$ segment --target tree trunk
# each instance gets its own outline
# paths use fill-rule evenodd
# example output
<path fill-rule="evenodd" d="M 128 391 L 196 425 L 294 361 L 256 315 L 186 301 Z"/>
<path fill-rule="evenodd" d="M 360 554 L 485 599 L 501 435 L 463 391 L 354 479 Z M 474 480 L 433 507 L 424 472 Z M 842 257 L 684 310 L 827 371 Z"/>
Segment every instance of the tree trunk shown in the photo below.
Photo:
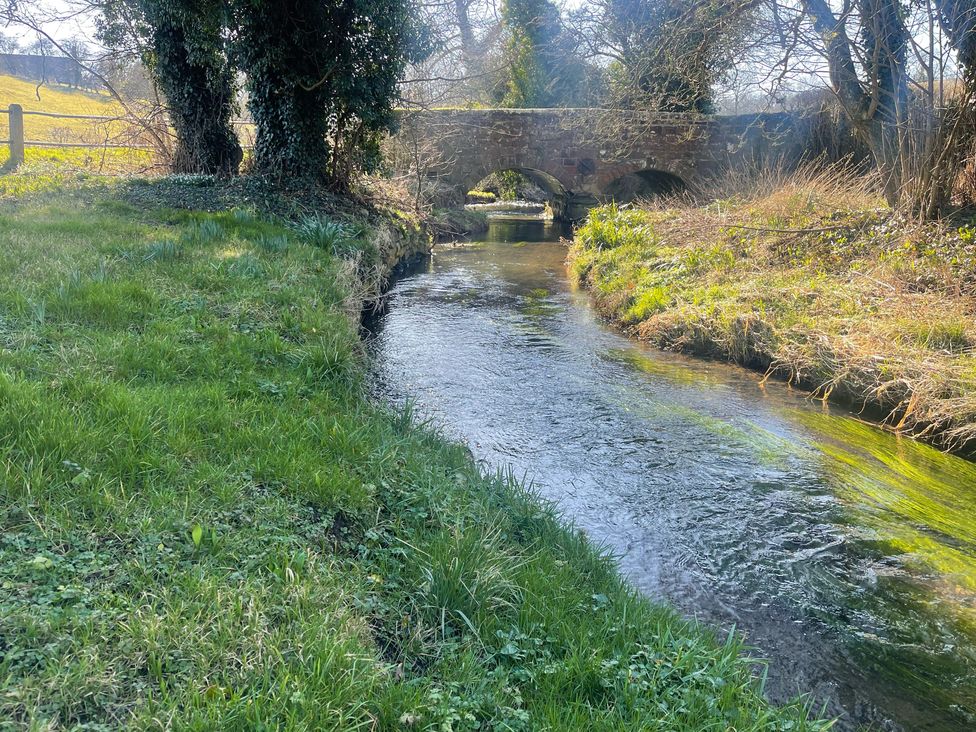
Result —
<path fill-rule="evenodd" d="M 247 77 L 248 103 L 257 126 L 254 156 L 254 171 L 270 178 L 283 187 L 296 188 L 332 183 L 330 164 L 333 146 L 338 141 L 329 139 L 330 121 L 334 122 L 336 85 L 341 69 L 349 61 L 344 57 L 356 3 L 322 3 L 315 0 L 241 0 L 239 31 L 235 52 Z"/>
<path fill-rule="evenodd" d="M 170 117 L 176 132 L 177 144 L 173 162 L 173 172 L 227 175 L 237 174 L 242 158 L 242 150 L 231 123 L 234 106 L 234 94 L 231 70 L 221 51 L 222 43 L 217 24 L 207 39 L 207 47 L 200 47 L 201 34 L 205 33 L 205 20 L 187 15 L 181 17 L 166 11 L 149 16 L 153 26 L 154 75 L 168 103 Z M 187 22 L 198 23 L 194 29 L 188 31 Z"/>
<path fill-rule="evenodd" d="M 254 171 L 270 177 L 287 187 L 298 187 L 323 183 L 329 180 L 329 166 L 331 147 L 327 138 L 328 127 L 325 117 L 326 101 L 319 90 L 308 91 L 280 79 L 274 80 L 271 72 L 251 80 L 251 107 L 258 126 L 254 154 Z"/>
<path fill-rule="evenodd" d="M 465 73 L 470 74 L 472 70 L 475 48 L 475 41 L 469 15 L 469 7 L 472 0 L 455 0 L 455 6 L 457 21 L 461 43 L 461 50 Z"/>
<path fill-rule="evenodd" d="M 861 32 L 866 80 L 862 83 L 859 77 L 850 39 L 846 31 L 846 18 L 839 21 L 826 0 L 802 0 L 805 12 L 810 16 L 825 45 L 829 74 L 834 91 L 851 120 L 855 131 L 869 147 L 882 177 L 885 197 L 890 205 L 899 203 L 902 188 L 907 106 L 906 56 L 908 36 L 896 0 L 859 0 L 858 7 L 862 20 Z"/>

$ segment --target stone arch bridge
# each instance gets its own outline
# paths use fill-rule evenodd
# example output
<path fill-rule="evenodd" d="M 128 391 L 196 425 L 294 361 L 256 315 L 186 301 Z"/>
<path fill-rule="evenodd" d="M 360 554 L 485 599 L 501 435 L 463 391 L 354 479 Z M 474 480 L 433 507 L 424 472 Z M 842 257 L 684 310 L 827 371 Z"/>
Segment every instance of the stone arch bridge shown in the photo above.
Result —
<path fill-rule="evenodd" d="M 797 160 L 803 150 L 794 119 L 788 114 L 732 116 L 701 116 L 592 109 L 487 109 L 479 110 L 434 110 L 404 114 L 398 137 L 413 154 L 403 154 L 397 166 L 403 173 L 410 169 L 465 193 L 494 171 L 520 170 L 551 193 L 557 218 L 580 218 L 589 206 L 615 199 L 620 200 L 692 186 L 733 166 Z"/>

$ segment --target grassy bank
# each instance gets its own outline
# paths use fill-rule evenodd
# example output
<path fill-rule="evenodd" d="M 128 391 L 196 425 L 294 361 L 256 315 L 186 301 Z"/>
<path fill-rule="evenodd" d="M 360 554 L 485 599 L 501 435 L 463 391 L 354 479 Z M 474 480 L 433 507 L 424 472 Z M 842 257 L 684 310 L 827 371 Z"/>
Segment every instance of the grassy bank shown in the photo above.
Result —
<path fill-rule="evenodd" d="M 661 347 L 733 360 L 787 379 L 823 397 L 835 397 L 876 410 L 886 427 L 919 435 L 950 449 L 972 450 L 976 442 L 976 299 L 976 226 L 963 223 L 920 225 L 899 219 L 859 182 L 838 174 L 804 172 L 787 179 L 770 179 L 745 195 L 697 205 L 596 209 L 577 233 L 571 254 L 573 273 L 593 293 L 600 310 L 636 335 Z"/>
<path fill-rule="evenodd" d="M 356 270 L 313 236 L 242 210 L 207 213 L 129 203 L 117 186 L 89 185 L 13 196 L 11 178 L 0 178 L 0 334 L 0 729 L 497 729 L 817 729 L 799 706 L 768 707 L 735 640 L 724 643 L 628 590 L 607 560 L 508 477 L 482 475 L 465 448 L 364 397 L 363 356 L 355 322 Z"/>

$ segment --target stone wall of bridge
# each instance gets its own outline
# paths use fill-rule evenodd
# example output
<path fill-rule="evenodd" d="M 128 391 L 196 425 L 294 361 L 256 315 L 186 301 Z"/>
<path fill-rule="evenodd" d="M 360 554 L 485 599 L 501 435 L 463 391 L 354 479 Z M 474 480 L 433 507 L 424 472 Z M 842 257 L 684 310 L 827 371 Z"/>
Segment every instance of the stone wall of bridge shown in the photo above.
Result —
<path fill-rule="evenodd" d="M 530 110 L 488 109 L 480 110 L 437 110 L 404 114 L 402 136 L 422 141 L 424 174 L 466 193 L 491 172 L 511 169 L 524 171 L 553 191 L 564 212 L 611 199 L 615 184 L 626 176 L 664 174 L 688 187 L 731 167 L 797 160 L 802 151 L 793 118 L 786 114 L 708 117 L 589 109 L 550 109 Z"/>

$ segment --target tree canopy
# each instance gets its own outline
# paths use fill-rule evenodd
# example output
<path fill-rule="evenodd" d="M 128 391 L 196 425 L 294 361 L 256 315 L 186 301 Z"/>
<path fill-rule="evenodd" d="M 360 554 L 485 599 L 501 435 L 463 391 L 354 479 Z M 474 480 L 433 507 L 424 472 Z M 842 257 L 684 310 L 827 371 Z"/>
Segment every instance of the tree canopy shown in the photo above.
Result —
<path fill-rule="evenodd" d="M 576 40 L 563 27 L 559 9 L 549 0 L 504 0 L 502 7 L 502 18 L 507 35 L 506 48 L 507 75 L 496 99 L 503 105 L 513 107 L 585 106 L 593 101 L 590 85 L 591 70 L 579 59 Z"/>

